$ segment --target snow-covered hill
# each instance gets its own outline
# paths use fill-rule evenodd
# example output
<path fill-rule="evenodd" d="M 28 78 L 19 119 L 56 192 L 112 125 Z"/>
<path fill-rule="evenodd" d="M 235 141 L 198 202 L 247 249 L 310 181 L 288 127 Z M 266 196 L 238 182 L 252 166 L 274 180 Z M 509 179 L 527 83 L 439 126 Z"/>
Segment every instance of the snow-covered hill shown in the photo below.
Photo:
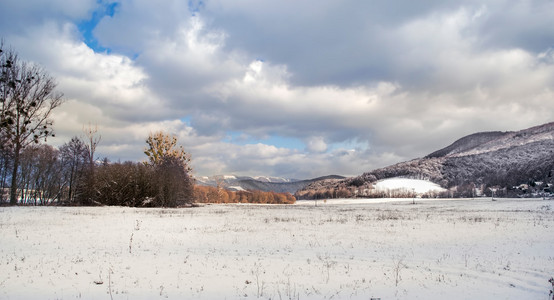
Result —
<path fill-rule="evenodd" d="M 552 142 L 554 139 L 554 122 L 534 127 L 516 132 L 488 132 L 473 134 L 460 139 L 449 146 L 433 153 L 426 157 L 457 157 L 481 154 L 516 147 L 521 147 L 530 144 L 544 142 Z"/>
<path fill-rule="evenodd" d="M 350 178 L 340 181 L 316 182 L 307 186 L 297 193 L 297 197 L 303 198 L 318 197 L 323 194 L 332 196 L 339 195 L 357 196 L 370 194 L 375 196 L 373 184 L 380 180 L 397 177 L 428 180 L 437 184 L 444 188 L 453 189 L 458 195 L 463 197 L 472 195 L 476 186 L 485 192 L 488 187 L 498 188 L 506 194 L 511 193 L 513 197 L 517 193 L 512 188 L 523 183 L 543 182 L 545 187 L 554 182 L 554 122 L 515 132 L 487 132 L 473 134 L 462 138 L 450 145 L 434 152 L 424 157 L 367 172 L 359 176 Z"/>

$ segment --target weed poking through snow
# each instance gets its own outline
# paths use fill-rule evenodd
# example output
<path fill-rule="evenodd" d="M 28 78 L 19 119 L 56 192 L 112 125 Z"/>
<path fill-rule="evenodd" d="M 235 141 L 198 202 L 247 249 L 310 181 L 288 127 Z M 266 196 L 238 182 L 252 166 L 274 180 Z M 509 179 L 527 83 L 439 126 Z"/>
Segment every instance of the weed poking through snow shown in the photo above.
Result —
<path fill-rule="evenodd" d="M 399 283 L 402 279 L 400 274 L 403 269 L 407 268 L 407 265 L 403 263 L 403 258 L 398 258 L 394 260 L 394 267 L 393 269 L 395 277 L 395 286 L 398 286 Z"/>

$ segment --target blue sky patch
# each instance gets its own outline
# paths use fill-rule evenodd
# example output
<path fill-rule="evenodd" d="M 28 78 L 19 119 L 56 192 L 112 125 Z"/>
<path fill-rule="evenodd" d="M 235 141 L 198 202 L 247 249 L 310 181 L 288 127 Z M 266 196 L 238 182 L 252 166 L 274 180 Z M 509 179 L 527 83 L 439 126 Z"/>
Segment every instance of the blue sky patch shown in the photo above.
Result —
<path fill-rule="evenodd" d="M 101 20 L 106 16 L 113 17 L 117 10 L 120 4 L 116 2 L 105 3 L 101 1 L 97 1 L 98 5 L 97 9 L 93 11 L 90 20 L 85 20 L 77 24 L 77 26 L 83 37 L 83 40 L 87 46 L 97 53 L 111 53 L 111 48 L 102 46 L 94 35 L 93 32 L 96 27 Z"/>
<path fill-rule="evenodd" d="M 192 15 L 192 16 L 196 16 L 197 13 L 200 12 L 201 9 L 204 8 L 205 3 L 201 0 L 189 0 L 188 3 L 188 8 Z"/>
<path fill-rule="evenodd" d="M 272 145 L 278 148 L 285 148 L 301 150 L 305 148 L 305 144 L 300 139 L 289 137 L 285 137 L 277 135 L 272 135 L 267 138 L 261 138 L 251 136 L 241 132 L 235 131 L 228 131 L 227 134 L 226 141 L 233 144 L 239 145 L 256 144 L 260 143 L 268 145 Z"/>

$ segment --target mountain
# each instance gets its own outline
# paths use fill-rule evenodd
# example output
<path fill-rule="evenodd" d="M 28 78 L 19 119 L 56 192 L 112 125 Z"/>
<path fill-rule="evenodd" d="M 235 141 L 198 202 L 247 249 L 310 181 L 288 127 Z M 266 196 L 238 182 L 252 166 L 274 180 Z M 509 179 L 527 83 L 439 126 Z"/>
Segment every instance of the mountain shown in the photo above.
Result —
<path fill-rule="evenodd" d="M 213 176 L 208 176 L 196 177 L 196 183 L 200 185 L 209 186 L 219 186 L 227 189 L 234 190 L 246 190 L 246 188 L 243 188 L 241 182 L 244 181 L 256 181 L 262 183 L 285 183 L 289 182 L 296 181 L 295 179 L 291 179 L 278 177 L 252 177 L 246 176 L 224 175 L 215 175 Z"/>
<path fill-rule="evenodd" d="M 197 177 L 196 180 L 197 184 L 208 186 L 219 186 L 226 189 L 238 191 L 241 190 L 249 190 L 272 191 L 282 193 L 289 193 L 293 194 L 298 190 L 313 182 L 329 179 L 343 179 L 346 177 L 335 175 L 331 175 L 312 179 L 302 180 L 274 177 L 259 176 L 255 177 L 228 175 L 215 175 L 217 176 L 203 177 Z"/>
<path fill-rule="evenodd" d="M 312 183 L 317 181 L 328 180 L 344 179 L 346 177 L 335 175 L 326 176 L 312 179 L 286 182 L 265 182 L 257 180 L 247 179 L 239 181 L 241 187 L 246 190 L 251 190 L 272 191 L 282 193 L 289 193 L 293 194 L 297 191 Z"/>
<path fill-rule="evenodd" d="M 332 197 L 374 196 L 374 183 L 380 180 L 397 177 L 429 180 L 461 196 L 471 195 L 474 187 L 481 187 L 482 191 L 489 187 L 494 187 L 502 189 L 507 193 L 510 189 L 523 183 L 531 183 L 540 182 L 548 188 L 548 183 L 554 183 L 553 177 L 554 169 L 554 122 L 515 132 L 485 132 L 477 133 L 461 138 L 445 148 L 436 151 L 424 157 L 367 172 L 359 176 L 342 180 L 314 182 L 296 193 L 297 198 Z"/>

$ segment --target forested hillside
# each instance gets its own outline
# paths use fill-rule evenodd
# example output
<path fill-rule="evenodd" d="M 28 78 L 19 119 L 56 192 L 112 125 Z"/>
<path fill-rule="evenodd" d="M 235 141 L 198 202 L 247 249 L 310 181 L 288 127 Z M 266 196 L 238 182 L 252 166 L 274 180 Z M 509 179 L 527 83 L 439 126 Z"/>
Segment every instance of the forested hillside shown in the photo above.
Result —
<path fill-rule="evenodd" d="M 486 193 L 488 188 L 501 189 L 505 195 L 525 192 L 525 188 L 518 190 L 513 188 L 522 184 L 534 186 L 540 185 L 536 190 L 549 190 L 549 184 L 553 183 L 554 157 L 554 122 L 516 132 L 486 132 L 473 134 L 462 138 L 450 145 L 421 158 L 370 171 L 359 176 L 342 180 L 314 182 L 296 193 L 299 198 L 374 196 L 379 196 L 372 193 L 373 183 L 379 180 L 396 177 L 402 177 L 418 179 L 425 179 L 439 184 L 443 187 L 450 189 L 449 193 L 464 196 L 472 195 L 472 189 L 478 188 Z"/>

